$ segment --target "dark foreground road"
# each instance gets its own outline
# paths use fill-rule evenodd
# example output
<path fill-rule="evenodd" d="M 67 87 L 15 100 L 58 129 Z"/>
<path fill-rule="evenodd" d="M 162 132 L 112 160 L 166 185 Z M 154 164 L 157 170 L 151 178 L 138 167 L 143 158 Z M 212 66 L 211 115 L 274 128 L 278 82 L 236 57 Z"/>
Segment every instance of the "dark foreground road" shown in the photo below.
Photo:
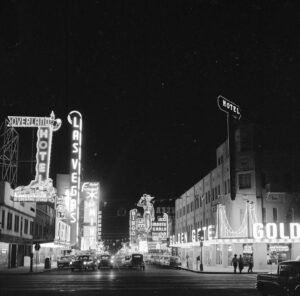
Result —
<path fill-rule="evenodd" d="M 68 270 L 62 271 L 54 271 L 38 274 L 10 275 L 0 275 L 0 296 L 11 295 L 71 295 L 75 296 L 80 295 L 141 295 L 139 296 L 158 295 L 181 295 L 185 296 L 202 295 L 206 296 L 219 295 L 225 296 L 230 295 L 248 296 L 253 295 L 259 295 L 255 289 L 255 275 L 241 274 L 198 274 L 185 271 L 154 268 L 147 268 L 145 272 L 137 270 L 106 270 L 79 272 L 72 272 Z"/>

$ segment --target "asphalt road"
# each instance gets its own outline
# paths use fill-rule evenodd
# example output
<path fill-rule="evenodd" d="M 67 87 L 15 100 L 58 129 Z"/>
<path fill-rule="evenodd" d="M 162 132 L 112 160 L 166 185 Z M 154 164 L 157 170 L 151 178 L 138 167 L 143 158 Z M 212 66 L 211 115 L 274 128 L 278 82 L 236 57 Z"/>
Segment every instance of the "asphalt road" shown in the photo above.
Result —
<path fill-rule="evenodd" d="M 121 270 L 115 269 L 111 270 L 83 271 L 75 271 L 65 270 L 61 271 L 55 270 L 39 274 L 9 275 L 0 275 L 0 296 L 11 295 L 75 295 L 141 295 L 139 296 L 158 295 L 181 295 L 185 296 L 198 295 L 202 295 L 206 296 L 219 295 L 225 296 L 230 295 L 248 296 L 249 295 L 259 295 L 255 288 L 256 274 L 199 274 L 181 270 L 165 269 L 151 267 L 147 267 L 145 271 L 135 270 Z"/>

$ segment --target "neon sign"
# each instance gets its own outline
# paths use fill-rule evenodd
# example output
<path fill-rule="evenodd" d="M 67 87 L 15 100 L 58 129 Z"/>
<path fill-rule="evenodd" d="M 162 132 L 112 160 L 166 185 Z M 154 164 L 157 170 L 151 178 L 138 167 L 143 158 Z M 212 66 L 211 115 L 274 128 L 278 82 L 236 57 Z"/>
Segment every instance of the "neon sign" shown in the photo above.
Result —
<path fill-rule="evenodd" d="M 97 217 L 97 213 L 99 197 L 99 183 L 95 183 L 85 182 L 82 186 L 82 190 L 85 194 L 84 203 L 84 218 L 83 222 L 91 225 L 96 227 Z"/>
<path fill-rule="evenodd" d="M 36 158 L 36 172 L 35 179 L 31 181 L 28 186 L 19 186 L 12 191 L 12 194 L 14 201 L 43 202 L 55 202 L 56 190 L 53 186 L 53 182 L 51 178 L 49 178 L 50 162 L 52 139 L 52 133 L 60 128 L 61 124 L 61 119 L 55 119 L 54 111 L 52 111 L 49 117 L 32 117 L 12 116 L 8 116 L 9 121 L 8 126 L 13 127 L 25 127 L 38 128 L 37 133 L 37 141 L 36 145 L 37 149 Z"/>
<path fill-rule="evenodd" d="M 220 95 L 219 95 L 217 99 L 219 109 L 224 112 L 227 113 L 231 114 L 234 118 L 240 119 L 241 118 L 240 107 L 236 104 L 231 101 Z"/>
<path fill-rule="evenodd" d="M 299 239 L 300 237 L 300 224 L 298 223 L 289 223 L 289 234 L 288 236 L 285 232 L 284 223 L 279 223 L 279 229 L 277 224 L 275 223 L 267 223 L 265 227 L 262 223 L 254 223 L 253 226 L 253 237 L 257 239 L 262 239 L 266 238 L 271 239 L 275 239 L 279 238 L 284 239 Z"/>
<path fill-rule="evenodd" d="M 167 240 L 168 230 L 168 216 L 165 212 L 163 215 L 163 217 L 158 217 L 157 221 L 153 221 L 152 223 L 152 227 L 151 232 L 153 242 L 154 241 L 158 241 Z"/>
<path fill-rule="evenodd" d="M 70 198 L 70 215 L 71 219 L 70 221 L 73 225 L 71 228 L 71 242 L 78 242 L 79 238 L 79 220 L 78 222 L 79 214 L 79 204 L 80 190 L 81 168 L 81 152 L 82 130 L 82 116 L 80 112 L 76 111 L 71 111 L 68 115 L 68 122 L 72 125 L 71 142 L 71 150 L 70 173 L 70 190 L 69 194 Z"/>

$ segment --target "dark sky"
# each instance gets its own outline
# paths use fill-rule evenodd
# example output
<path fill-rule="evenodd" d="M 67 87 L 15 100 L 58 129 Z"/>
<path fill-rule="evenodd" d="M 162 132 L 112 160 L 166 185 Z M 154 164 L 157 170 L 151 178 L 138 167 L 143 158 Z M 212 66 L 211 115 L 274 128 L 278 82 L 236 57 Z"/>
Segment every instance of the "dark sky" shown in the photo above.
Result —
<path fill-rule="evenodd" d="M 104 200 L 125 200 L 136 202 L 142 194 L 148 193 L 158 198 L 171 198 L 178 197 L 215 167 L 215 149 L 226 139 L 226 116 L 218 109 L 216 101 L 219 93 L 241 105 L 243 121 L 259 121 L 265 124 L 289 125 L 296 128 L 299 117 L 300 47 L 300 28 L 297 1 L 236 1 L 235 5 L 222 1 L 89 1 L 32 1 L 2 0 L 0 10 L 0 97 L 2 122 L 7 115 L 24 115 L 49 116 L 52 109 L 63 122 L 62 128 L 54 134 L 51 170 L 51 177 L 55 179 L 55 173 L 67 173 L 69 168 L 69 151 L 67 113 L 75 108 L 83 114 L 83 175 L 86 180 L 100 181 Z M 25 139 L 25 130 L 19 130 L 21 138 Z M 26 140 L 31 146 L 31 138 L 27 136 Z"/>

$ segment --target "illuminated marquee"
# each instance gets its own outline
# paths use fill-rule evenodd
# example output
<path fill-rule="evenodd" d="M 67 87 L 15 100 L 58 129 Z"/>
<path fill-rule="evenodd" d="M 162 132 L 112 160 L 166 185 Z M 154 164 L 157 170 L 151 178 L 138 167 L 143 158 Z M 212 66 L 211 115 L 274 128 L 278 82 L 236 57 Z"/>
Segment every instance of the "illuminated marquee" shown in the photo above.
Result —
<path fill-rule="evenodd" d="M 19 186 L 12 191 L 12 194 L 14 201 L 23 202 L 25 201 L 30 202 L 55 202 L 56 190 L 53 186 L 53 182 L 51 178 L 49 178 L 50 162 L 52 139 L 52 133 L 60 128 L 61 124 L 61 119 L 55 119 L 54 113 L 52 110 L 50 117 L 30 117 L 12 116 L 8 116 L 9 123 L 8 124 L 9 127 L 25 127 L 38 128 L 37 133 L 37 141 L 36 145 L 37 149 L 36 158 L 36 175 L 34 180 L 32 180 L 28 186 Z"/>
<path fill-rule="evenodd" d="M 72 226 L 71 227 L 71 241 L 78 243 L 79 237 L 79 204 L 80 190 L 81 168 L 81 152 L 82 130 L 82 115 L 77 111 L 71 111 L 68 115 L 68 122 L 72 125 L 71 142 L 71 150 L 70 173 L 70 194 L 69 192 L 70 200 L 70 214 Z"/>

